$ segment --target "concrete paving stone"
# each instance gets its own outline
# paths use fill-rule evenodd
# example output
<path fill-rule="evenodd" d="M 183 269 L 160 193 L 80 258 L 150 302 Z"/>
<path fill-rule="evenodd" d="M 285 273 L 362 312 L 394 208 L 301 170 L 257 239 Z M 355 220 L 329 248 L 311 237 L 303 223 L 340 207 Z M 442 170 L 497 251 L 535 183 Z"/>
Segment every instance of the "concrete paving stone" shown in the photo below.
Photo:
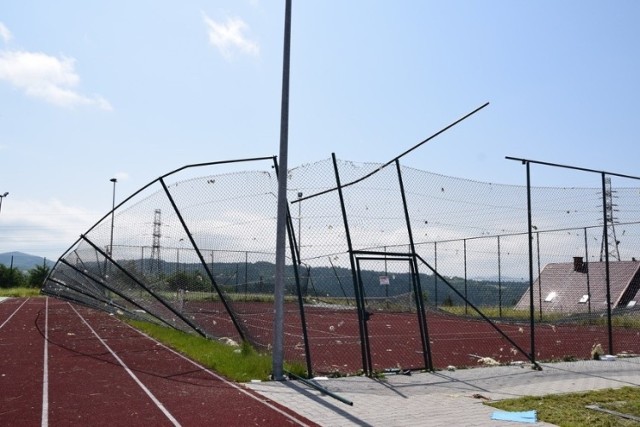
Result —
<path fill-rule="evenodd" d="M 627 358 L 614 361 L 585 361 L 542 364 L 543 371 L 532 370 L 530 366 L 500 366 L 428 373 L 415 372 L 410 375 L 388 375 L 382 379 L 374 379 L 366 377 L 350 377 L 316 380 L 317 384 L 335 394 L 353 402 L 352 407 L 302 382 L 295 381 L 251 383 L 247 385 L 272 400 L 290 408 L 321 425 L 330 427 L 347 426 L 515 426 L 533 425 L 514 422 L 491 420 L 491 415 L 496 409 L 484 404 L 485 401 L 621 387 L 631 385 L 640 386 L 640 358 Z M 549 426 L 553 424 L 538 422 L 536 426 Z"/>

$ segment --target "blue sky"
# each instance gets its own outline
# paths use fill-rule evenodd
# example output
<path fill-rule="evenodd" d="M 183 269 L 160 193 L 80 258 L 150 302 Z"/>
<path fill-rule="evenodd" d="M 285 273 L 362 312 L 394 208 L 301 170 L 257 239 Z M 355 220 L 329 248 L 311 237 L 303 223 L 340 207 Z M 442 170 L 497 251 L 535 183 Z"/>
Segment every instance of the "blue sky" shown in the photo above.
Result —
<path fill-rule="evenodd" d="M 503 158 L 513 156 L 635 175 L 639 156 L 638 129 L 640 82 L 640 26 L 640 3 L 633 1 L 463 1 L 293 0 L 289 156 L 289 167 L 328 158 L 333 151 L 341 159 L 366 162 L 385 162 L 484 103 L 489 107 L 403 159 L 403 164 L 420 169 L 487 182 L 524 185 L 523 165 Z M 17 250 L 54 259 L 111 207 L 112 176 L 118 178 L 116 202 L 159 176 L 186 164 L 278 154 L 284 1 L 239 0 L 219 1 L 123 1 L 97 2 L 26 0 L 5 2 L 0 13 L 0 195 L 7 191 L 0 214 L 0 253 Z M 600 181 L 584 174 L 558 175 L 548 168 L 534 168 L 533 185 L 597 186 Z"/>

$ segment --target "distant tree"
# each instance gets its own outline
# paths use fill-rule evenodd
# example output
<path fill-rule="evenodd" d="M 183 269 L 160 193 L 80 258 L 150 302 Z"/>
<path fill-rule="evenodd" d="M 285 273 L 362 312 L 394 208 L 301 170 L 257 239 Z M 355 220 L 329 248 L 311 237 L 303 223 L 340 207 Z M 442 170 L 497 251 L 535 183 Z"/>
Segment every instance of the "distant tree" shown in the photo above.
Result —
<path fill-rule="evenodd" d="M 9 268 L 4 265 L 0 264 L 0 288 L 25 287 L 26 283 L 25 275 L 19 270 L 15 268 Z"/>
<path fill-rule="evenodd" d="M 423 291 L 422 294 L 423 302 L 426 304 L 428 304 L 429 300 L 429 295 L 427 291 Z"/>
<path fill-rule="evenodd" d="M 443 306 L 450 307 L 454 306 L 453 300 L 451 296 L 452 295 L 447 295 L 442 304 Z"/>
<path fill-rule="evenodd" d="M 167 277 L 167 281 L 169 285 L 169 289 L 173 291 L 181 290 L 196 291 L 202 291 L 206 289 L 204 280 L 201 274 L 188 272 L 179 271 Z"/>
<path fill-rule="evenodd" d="M 33 288 L 41 287 L 50 271 L 49 267 L 45 265 L 40 265 L 42 266 L 37 266 L 28 271 L 28 283 L 29 287 L 35 287 Z"/>

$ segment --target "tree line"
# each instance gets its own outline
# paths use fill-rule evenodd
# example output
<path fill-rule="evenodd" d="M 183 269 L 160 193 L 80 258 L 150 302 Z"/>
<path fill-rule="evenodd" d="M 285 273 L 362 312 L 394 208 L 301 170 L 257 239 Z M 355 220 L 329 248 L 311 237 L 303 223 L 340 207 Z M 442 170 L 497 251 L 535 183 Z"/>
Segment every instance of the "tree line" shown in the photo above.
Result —
<path fill-rule="evenodd" d="M 45 265 L 38 265 L 25 272 L 19 269 L 7 267 L 4 264 L 0 264 L 0 288 L 15 288 L 22 287 L 37 288 L 41 287 L 50 271 L 49 267 Z"/>

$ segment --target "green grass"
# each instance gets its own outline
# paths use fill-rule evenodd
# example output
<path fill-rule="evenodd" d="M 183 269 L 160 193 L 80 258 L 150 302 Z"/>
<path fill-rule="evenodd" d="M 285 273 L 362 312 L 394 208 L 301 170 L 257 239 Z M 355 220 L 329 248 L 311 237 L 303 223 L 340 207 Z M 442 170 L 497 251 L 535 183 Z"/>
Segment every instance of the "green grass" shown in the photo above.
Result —
<path fill-rule="evenodd" d="M 640 387 L 625 387 L 618 389 L 607 389 L 595 391 L 545 396 L 541 397 L 525 397 L 517 399 L 511 399 L 487 404 L 498 409 L 510 411 L 520 411 L 537 410 L 538 421 L 543 421 L 561 426 L 571 427 L 576 426 L 638 426 L 638 422 L 584 408 L 588 405 L 597 405 L 602 408 L 640 417 Z"/>
<path fill-rule="evenodd" d="M 34 297 L 41 296 L 39 288 L 0 288 L 0 297 L 22 297 L 20 298 L 29 297 Z"/>
<path fill-rule="evenodd" d="M 478 307 L 486 317 L 493 319 L 502 318 L 527 321 L 531 318 L 528 310 L 519 310 L 512 308 L 507 308 L 503 307 L 502 310 L 494 306 L 484 306 Z M 640 316 L 636 315 L 614 315 L 612 318 L 612 326 L 616 327 L 633 328 L 637 329 L 640 328 Z M 481 317 L 477 312 L 468 306 L 465 314 L 465 306 L 439 306 L 440 310 L 456 315 L 474 317 Z M 534 317 L 536 323 L 552 323 L 557 320 L 562 320 L 567 318 L 567 313 L 563 313 L 545 312 L 541 321 L 538 311 Z M 592 325 L 607 325 L 607 318 L 596 314 L 593 317 L 582 320 L 576 320 L 577 324 Z"/>
<path fill-rule="evenodd" d="M 503 317 L 517 319 L 529 319 L 529 310 L 515 310 L 517 309 L 503 307 L 501 311 L 499 307 L 489 306 L 491 307 L 483 306 L 482 307 L 478 307 L 484 315 L 490 318 L 497 318 L 501 316 Z M 438 308 L 446 312 L 457 315 L 464 315 L 478 317 L 482 317 L 472 308 L 468 306 L 465 314 L 465 306 L 439 306 Z"/>
<path fill-rule="evenodd" d="M 203 337 L 185 333 L 177 330 L 145 322 L 128 320 L 131 325 L 193 360 L 233 381 L 246 382 L 253 380 L 268 380 L 272 370 L 272 360 L 270 355 L 258 353 L 246 342 L 238 347 L 232 346 L 216 341 L 207 339 Z M 301 364 L 286 364 L 284 369 L 300 376 L 305 377 L 305 367 Z"/>
<path fill-rule="evenodd" d="M 613 316 L 611 322 L 612 326 L 626 328 L 636 329 L 640 329 L 640 316 L 637 315 L 633 316 Z M 606 325 L 606 318 L 604 319 L 597 319 L 601 324 Z"/>

